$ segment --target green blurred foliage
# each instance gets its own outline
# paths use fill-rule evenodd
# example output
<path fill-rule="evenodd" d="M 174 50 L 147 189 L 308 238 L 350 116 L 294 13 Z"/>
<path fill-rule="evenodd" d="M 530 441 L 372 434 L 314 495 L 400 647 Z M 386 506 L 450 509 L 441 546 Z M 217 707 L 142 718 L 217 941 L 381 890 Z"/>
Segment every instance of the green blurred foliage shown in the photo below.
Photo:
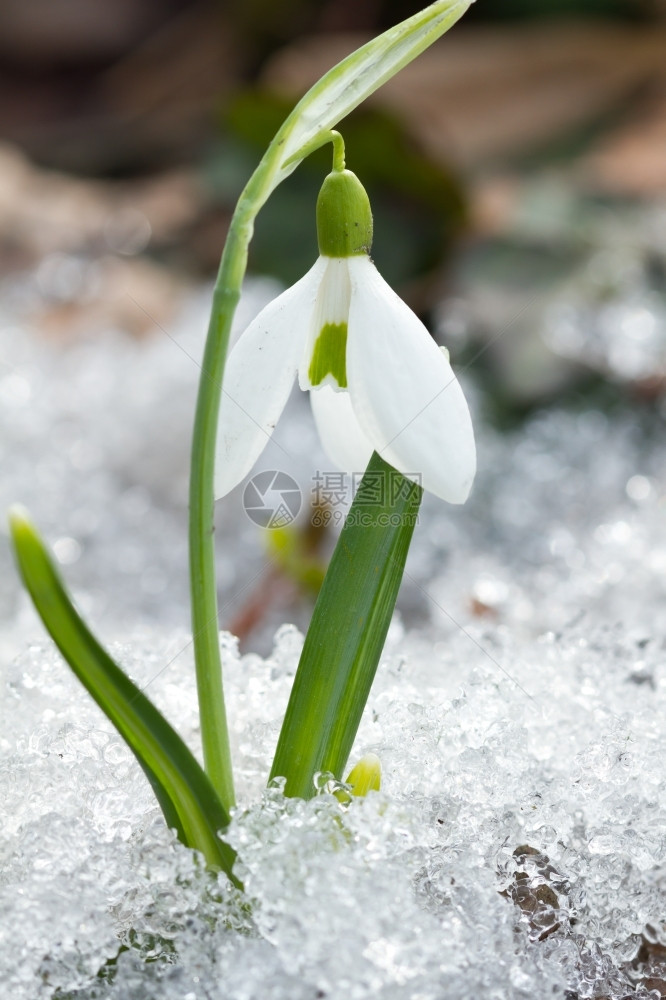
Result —
<path fill-rule="evenodd" d="M 271 52 L 307 32 L 316 30 L 318 16 L 322 8 L 321 0 L 274 0 L 225 0 L 225 14 L 233 26 L 235 35 L 243 52 L 243 59 L 251 75 Z"/>
<path fill-rule="evenodd" d="M 265 532 L 267 553 L 273 565 L 277 567 L 283 575 L 295 583 L 302 592 L 316 597 L 323 582 L 327 561 L 319 551 L 325 534 L 323 529 L 316 530 L 312 525 L 274 528 Z"/>

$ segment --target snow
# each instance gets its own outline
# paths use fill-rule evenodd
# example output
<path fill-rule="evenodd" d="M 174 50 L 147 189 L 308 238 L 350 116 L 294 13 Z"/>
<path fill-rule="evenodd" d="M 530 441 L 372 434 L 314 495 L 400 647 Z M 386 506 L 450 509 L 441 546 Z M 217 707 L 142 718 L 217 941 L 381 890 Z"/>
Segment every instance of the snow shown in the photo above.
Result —
<path fill-rule="evenodd" d="M 222 633 L 223 656 L 239 801 L 227 838 L 237 850 L 246 898 L 215 878 L 165 828 L 149 788 L 133 757 L 50 645 L 19 587 L 6 544 L 0 554 L 0 611 L 4 623 L 0 749 L 0 981 L 11 1000 L 145 1000 L 317 1000 L 428 1000 L 645 997 L 666 992 L 666 651 L 666 464 L 662 432 L 649 412 L 628 404 L 610 415 L 584 407 L 543 411 L 507 435 L 486 426 L 469 373 L 465 387 L 478 412 L 479 476 L 470 503 L 457 509 L 429 497 L 423 505 L 402 596 L 350 763 L 369 750 L 383 761 L 382 792 L 342 804 L 324 775 L 311 802 L 285 800 L 278 787 L 264 787 L 303 637 L 295 626 L 282 625 L 267 656 L 239 652 L 235 638 Z M 187 610 L 186 525 L 188 437 L 209 291 L 193 294 L 169 333 L 137 343 L 114 332 L 86 341 L 52 346 L 23 325 L 20 309 L 7 307 L 0 329 L 0 419 L 3 453 L 2 502 L 24 502 L 56 550 L 80 605 L 127 671 L 143 686 L 198 754 L 197 714 Z M 250 592 L 263 564 L 261 531 L 245 517 L 238 490 L 219 506 L 218 528 L 222 608 Z M 315 468 L 324 468 L 305 399 L 295 396 L 261 468 L 282 468 L 307 488 Z M 239 323 L 264 304 L 271 288 L 251 285 Z"/>

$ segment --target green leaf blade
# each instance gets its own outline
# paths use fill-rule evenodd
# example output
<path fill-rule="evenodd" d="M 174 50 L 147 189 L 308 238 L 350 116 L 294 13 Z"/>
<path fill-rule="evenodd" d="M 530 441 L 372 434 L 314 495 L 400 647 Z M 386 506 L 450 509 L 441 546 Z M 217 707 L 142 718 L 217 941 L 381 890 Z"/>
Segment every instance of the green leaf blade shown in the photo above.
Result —
<path fill-rule="evenodd" d="M 359 48 L 329 70 L 300 100 L 279 131 L 271 147 L 281 146 L 276 175 L 271 190 L 295 169 L 302 159 L 330 137 L 330 130 L 374 92 L 445 33 L 467 10 L 474 0 L 439 0 L 391 28 Z"/>
<path fill-rule="evenodd" d="M 393 612 L 422 496 L 422 489 L 399 474 L 375 453 L 372 457 L 338 541 L 312 617 L 290 697 L 270 776 L 286 778 L 285 795 L 309 799 L 314 793 L 313 777 L 317 771 L 329 772 L 341 779 L 376 671 Z M 367 500 L 377 482 L 392 482 L 400 488 L 393 497 L 385 488 L 384 495 L 372 503 Z"/>
<path fill-rule="evenodd" d="M 201 850 L 210 866 L 224 870 L 235 885 L 239 884 L 231 872 L 236 855 L 217 835 L 229 824 L 229 817 L 204 772 L 185 743 L 152 703 L 111 658 L 87 627 L 77 612 L 41 539 L 24 512 L 15 508 L 10 515 L 10 528 L 19 572 L 44 625 L 70 667 L 128 744 L 151 783 L 168 824 L 186 845 Z"/>

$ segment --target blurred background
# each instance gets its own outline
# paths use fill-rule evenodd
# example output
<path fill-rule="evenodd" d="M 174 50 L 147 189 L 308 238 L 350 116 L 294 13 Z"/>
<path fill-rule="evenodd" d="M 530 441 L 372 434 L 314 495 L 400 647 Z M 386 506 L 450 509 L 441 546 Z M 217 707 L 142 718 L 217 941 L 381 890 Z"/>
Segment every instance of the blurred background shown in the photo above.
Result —
<path fill-rule="evenodd" d="M 187 453 L 193 386 L 150 388 L 126 372 L 155 359 L 137 344 L 164 342 L 193 371 L 199 357 L 208 294 L 236 197 L 285 113 L 314 80 L 357 45 L 418 9 L 408 0 L 115 0 L 3 0 L 0 10 L 0 379 L 4 448 L 29 458 L 22 473 L 5 449 L 5 487 L 40 511 L 48 527 L 67 512 L 60 555 L 72 565 L 114 517 L 175 546 L 183 562 L 184 524 Z M 376 218 L 375 261 L 473 380 L 488 425 L 509 431 L 546 406 L 628 412 L 641 427 L 659 428 L 663 419 L 666 337 L 666 6 L 662 0 L 478 0 L 450 33 L 344 121 L 348 163 L 370 191 Z M 302 274 L 316 256 L 313 205 L 330 154 L 312 156 L 279 190 L 260 217 L 250 258 L 250 272 L 271 280 L 257 288 L 257 304 Z M 145 569 L 145 557 L 110 540 L 104 558 L 114 553 L 118 574 L 141 575 L 146 599 L 164 607 L 168 567 Z M 101 480 L 76 515 L 76 487 L 63 474 L 63 463 L 90 484 L 102 464 L 116 469 L 116 487 Z M 250 631 L 266 593 L 250 589 L 225 622 Z M 159 410 L 168 462 L 150 447 L 150 400 Z M 107 451 L 90 443 L 82 427 L 99 406 Z M 161 524 L 154 514 L 167 483 L 175 516 Z M 307 555 L 292 580 L 313 582 Z M 133 420 L 130 438 L 115 438 L 119 421 Z M 234 588 L 234 574 L 222 564 L 222 585 Z M 47 370 L 57 374 L 58 394 L 51 397 Z M 186 584 L 173 598 L 186 603 Z M 35 432 L 16 431 L 33 420 Z"/>
<path fill-rule="evenodd" d="M 614 294 L 658 290 L 663 272 L 666 171 L 666 4 L 652 0 L 478 0 L 450 34 L 344 122 L 349 161 L 370 189 L 377 218 L 376 262 L 417 309 L 433 311 L 453 346 L 474 346 L 509 322 L 513 328 L 484 354 L 499 402 L 510 409 L 523 408 L 571 383 L 573 361 L 577 378 L 598 374 L 649 382 L 661 375 L 647 318 L 629 358 L 616 341 L 623 321 L 608 322 L 596 311 L 593 334 L 581 344 L 580 310 L 611 302 Z M 405 0 L 234 0 L 216 3 L 175 0 L 122 0 L 112 5 L 86 0 L 5 0 L 0 13 L 0 273 L 6 279 L 49 259 L 50 300 L 40 306 L 39 326 L 68 335 L 112 322 L 133 334 L 154 333 L 154 321 L 118 296 L 119 287 L 130 287 L 158 322 L 169 317 L 182 283 L 214 275 L 234 200 L 286 111 L 317 76 L 362 41 L 417 9 Z M 289 283 L 302 273 L 316 251 L 312 205 L 329 154 L 323 152 L 306 163 L 264 211 L 252 250 L 251 269 Z M 79 258 L 98 261 L 95 296 L 75 265 Z M 558 290 L 567 285 L 569 308 L 557 312 Z M 534 338 L 535 320 L 545 336 Z"/>

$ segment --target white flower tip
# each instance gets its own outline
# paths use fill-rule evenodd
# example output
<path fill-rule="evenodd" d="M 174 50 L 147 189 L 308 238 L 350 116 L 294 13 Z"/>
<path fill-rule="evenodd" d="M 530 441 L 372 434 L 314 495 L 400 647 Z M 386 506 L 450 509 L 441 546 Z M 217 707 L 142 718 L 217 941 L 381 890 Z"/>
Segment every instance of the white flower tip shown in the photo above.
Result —
<path fill-rule="evenodd" d="M 460 483 L 459 489 L 457 492 L 453 492 L 447 499 L 450 504 L 461 505 L 467 501 L 471 493 L 472 488 L 475 476 L 475 469 L 465 480 Z"/>
<path fill-rule="evenodd" d="M 18 530 L 22 528 L 33 528 L 28 510 L 21 504 L 15 503 L 10 506 L 8 513 L 8 520 L 12 530 Z"/>
<path fill-rule="evenodd" d="M 476 458 L 476 450 L 471 420 L 467 411 L 467 419 L 458 430 L 459 437 L 458 446 L 450 450 L 448 456 L 449 468 L 441 475 L 436 477 L 436 481 L 432 483 L 430 475 L 426 477 L 431 484 L 424 483 L 425 488 L 435 493 L 447 502 L 457 505 L 463 505 L 470 496 L 475 478 L 477 465 Z"/>
<path fill-rule="evenodd" d="M 216 463 L 214 482 L 214 494 L 215 502 L 223 498 L 235 488 L 242 479 L 230 478 L 224 474 L 224 465 L 220 466 L 220 463 Z"/>

